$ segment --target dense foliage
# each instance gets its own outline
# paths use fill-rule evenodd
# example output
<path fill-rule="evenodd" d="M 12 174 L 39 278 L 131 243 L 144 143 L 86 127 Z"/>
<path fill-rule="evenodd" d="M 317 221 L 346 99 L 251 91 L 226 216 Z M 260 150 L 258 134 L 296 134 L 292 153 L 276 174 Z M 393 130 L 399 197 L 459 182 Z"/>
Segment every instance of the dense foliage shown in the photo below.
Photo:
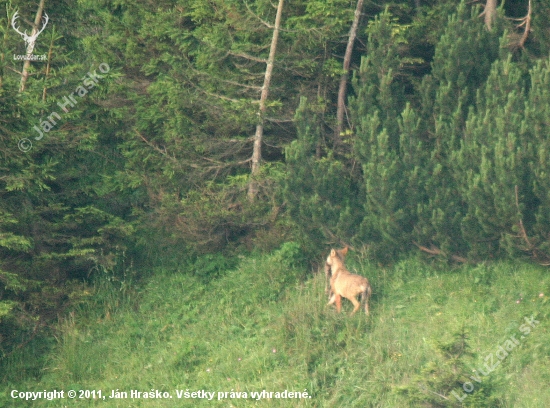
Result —
<path fill-rule="evenodd" d="M 277 12 L 270 1 L 203 0 L 119 1 L 12 0 L 1 4 L 0 37 L 0 357 L 10 354 L 17 345 L 25 344 L 63 310 L 88 295 L 84 283 L 96 277 L 113 280 L 122 288 L 135 278 L 133 265 L 186 259 L 190 275 L 199 270 L 208 279 L 233 262 L 226 255 L 252 249 L 271 250 L 292 239 L 310 254 L 342 242 L 368 248 L 372 256 L 388 261 L 412 250 L 459 261 L 527 255 L 544 264 L 550 260 L 550 192 L 549 170 L 550 77 L 548 5 L 542 0 L 534 1 L 529 15 L 526 1 L 513 1 L 497 11 L 490 29 L 480 16 L 480 5 L 450 1 L 391 1 L 365 4 L 351 59 L 353 80 L 349 83 L 345 130 L 334 136 L 337 91 L 355 4 L 348 1 L 300 1 L 285 3 L 266 112 L 260 113 L 265 124 L 261 171 L 253 176 L 260 192 L 252 199 L 248 194 L 254 131 L 258 123 L 258 105 Z M 26 63 L 14 56 L 27 54 L 25 41 L 13 28 L 30 33 L 35 19 L 41 27 L 49 19 L 32 52 L 45 60 Z"/>
<path fill-rule="evenodd" d="M 298 139 L 287 149 L 288 175 L 286 195 L 292 215 L 307 235 L 315 239 L 325 229 L 346 242 L 359 246 L 367 245 L 375 256 L 388 260 L 414 249 L 463 262 L 499 257 L 506 254 L 515 257 L 527 255 L 542 263 L 549 263 L 549 235 L 547 174 L 549 143 L 549 95 L 550 61 L 547 56 L 535 57 L 517 50 L 511 31 L 514 27 L 501 15 L 489 31 L 477 17 L 478 9 L 461 4 L 448 18 L 436 44 L 429 74 L 418 76 L 412 70 L 417 61 L 409 40 L 425 27 L 415 21 L 407 26 L 401 24 L 387 10 L 369 23 L 367 52 L 353 81 L 354 94 L 350 102 L 351 121 L 344 137 L 345 146 L 327 146 L 322 155 L 315 155 L 314 147 L 323 136 L 315 103 L 302 103 L 298 117 Z"/>

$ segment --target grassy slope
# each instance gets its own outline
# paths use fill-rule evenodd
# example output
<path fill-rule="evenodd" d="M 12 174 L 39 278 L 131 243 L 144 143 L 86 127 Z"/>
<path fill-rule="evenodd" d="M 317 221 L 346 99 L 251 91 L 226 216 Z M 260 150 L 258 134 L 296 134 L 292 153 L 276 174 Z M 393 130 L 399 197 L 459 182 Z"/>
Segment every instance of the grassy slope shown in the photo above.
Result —
<path fill-rule="evenodd" d="M 11 406 L 29 405 L 9 398 L 10 389 L 35 391 L 55 389 L 100 389 L 104 392 L 156 389 L 172 393 L 174 400 L 107 400 L 98 404 L 87 400 L 33 402 L 33 406 L 91 406 L 112 407 L 201 406 L 408 407 L 431 401 L 432 406 L 461 406 L 448 392 L 463 393 L 456 383 L 448 384 L 447 376 L 456 362 L 442 352 L 464 325 L 472 356 L 463 358 L 464 365 L 458 374 L 463 380 L 513 334 L 520 342 L 493 372 L 476 383 L 474 394 L 464 399 L 464 406 L 550 407 L 550 325 L 549 316 L 550 275 L 546 269 L 524 264 L 497 263 L 492 265 L 440 271 L 413 261 L 402 262 L 387 270 L 350 260 L 349 265 L 371 280 L 374 290 L 370 319 L 359 313 L 355 316 L 338 315 L 326 305 L 323 276 L 301 279 L 306 271 L 293 268 L 281 261 L 285 254 L 279 254 L 243 260 L 238 268 L 207 284 L 181 273 L 156 273 L 139 293 L 123 300 L 103 288 L 95 297 L 95 306 L 78 312 L 61 322 L 57 347 L 49 357 L 39 382 L 14 378 L 0 393 L 0 405 Z M 264 391 L 307 391 L 312 398 L 296 400 L 216 399 L 219 391 Z M 175 389 L 216 391 L 214 401 L 176 399 Z M 533 313 L 540 323 L 522 339 L 519 328 Z M 429 391 L 419 391 L 418 384 L 424 384 Z M 344 301 L 345 311 L 351 310 L 351 303 Z M 11 370 L 16 370 L 19 363 L 12 362 Z M 450 396 L 447 401 L 434 393 Z"/>

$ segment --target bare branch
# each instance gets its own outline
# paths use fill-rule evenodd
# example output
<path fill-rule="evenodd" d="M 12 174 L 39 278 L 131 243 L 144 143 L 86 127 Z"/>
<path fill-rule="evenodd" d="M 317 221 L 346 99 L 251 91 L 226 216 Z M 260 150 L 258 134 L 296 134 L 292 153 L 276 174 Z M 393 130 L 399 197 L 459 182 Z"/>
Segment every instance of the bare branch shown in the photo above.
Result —
<path fill-rule="evenodd" d="M 261 91 L 261 87 L 256 85 L 251 85 L 229 80 L 214 76 L 210 74 L 206 74 L 200 71 L 193 67 L 192 63 L 186 58 L 187 62 L 186 69 L 190 70 L 199 77 L 203 77 L 210 80 L 214 79 L 216 81 L 233 85 L 243 88 L 247 89 L 251 89 L 255 91 Z"/>
<path fill-rule="evenodd" d="M 294 119 L 277 119 L 273 118 L 265 117 L 265 120 L 272 123 L 293 123 L 294 121 Z"/>
<path fill-rule="evenodd" d="M 22 72 L 21 71 L 17 71 L 17 70 L 9 66 L 6 66 L 6 68 L 20 75 L 22 75 Z"/>
<path fill-rule="evenodd" d="M 206 91 L 204 89 L 198 88 L 201 91 L 207 95 L 230 102 L 237 103 L 239 102 L 239 100 L 224 96 L 224 95 L 217 94 Z"/>
<path fill-rule="evenodd" d="M 245 1 L 244 3 L 249 13 L 264 25 L 271 30 L 275 27 L 262 19 L 256 14 L 251 10 L 247 2 Z"/>
<path fill-rule="evenodd" d="M 519 186 L 515 185 L 515 202 L 519 217 L 518 225 L 520 230 L 520 237 L 527 243 L 527 248 L 522 249 L 527 252 L 531 252 L 532 257 L 535 261 L 541 265 L 546 266 L 550 266 L 550 257 L 546 254 L 538 250 L 536 246 L 530 241 L 525 228 L 521 217 L 521 213 L 519 205 L 519 198 L 518 187 Z"/>
<path fill-rule="evenodd" d="M 248 85 L 233 81 L 216 78 L 218 80 L 221 82 L 222 82 L 240 87 L 244 88 L 251 89 L 258 91 L 261 91 L 262 87 L 261 86 L 253 85 Z"/>
<path fill-rule="evenodd" d="M 154 149 L 156 151 L 169 159 L 174 162 L 178 162 L 178 160 L 174 157 L 168 154 L 168 153 L 165 147 L 162 149 L 144 137 L 139 131 L 135 129 L 135 133 L 150 147 Z"/>
<path fill-rule="evenodd" d="M 212 97 L 227 101 L 234 103 L 239 103 L 240 101 L 223 95 L 212 93 L 205 90 L 196 84 L 192 82 L 189 82 L 192 86 L 200 92 Z"/>
<path fill-rule="evenodd" d="M 518 213 L 520 216 L 518 224 L 520 231 L 521 236 L 527 244 L 527 250 L 532 251 L 534 248 L 530 241 L 528 237 L 521 217 L 521 213 L 519 205 L 519 200 L 518 187 L 519 186 L 515 185 L 515 202 Z"/>
<path fill-rule="evenodd" d="M 414 241 L 411 242 L 416 246 L 422 251 L 432 255 L 447 257 L 447 254 L 438 248 L 433 245 L 430 245 L 430 248 L 421 245 Z M 467 259 L 458 255 L 452 255 L 450 256 L 454 261 L 462 263 L 467 263 L 468 261 Z"/>
<path fill-rule="evenodd" d="M 238 57 L 243 58 L 248 60 L 262 63 L 267 64 L 268 60 L 262 58 L 256 57 L 243 53 L 238 53 L 230 51 L 229 50 L 229 54 Z"/>

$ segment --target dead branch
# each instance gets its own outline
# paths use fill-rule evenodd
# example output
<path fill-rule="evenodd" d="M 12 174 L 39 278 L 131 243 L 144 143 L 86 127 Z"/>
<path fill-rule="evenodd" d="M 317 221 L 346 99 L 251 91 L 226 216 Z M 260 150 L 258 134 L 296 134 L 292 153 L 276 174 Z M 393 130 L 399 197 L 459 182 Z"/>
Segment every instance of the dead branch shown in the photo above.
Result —
<path fill-rule="evenodd" d="M 438 256 L 448 257 L 448 255 L 440 249 L 436 247 L 432 244 L 431 243 L 430 248 L 423 246 L 414 241 L 411 242 L 416 246 L 422 251 L 427 253 L 431 255 Z M 468 263 L 467 259 L 458 255 L 453 254 L 449 256 L 453 260 L 460 263 Z"/>
<path fill-rule="evenodd" d="M 169 159 L 174 162 L 178 162 L 178 160 L 174 157 L 168 154 L 168 153 L 165 146 L 163 149 L 162 149 L 147 139 L 137 130 L 135 130 L 136 135 L 138 135 L 148 146 L 152 148 L 156 151 Z"/>
<path fill-rule="evenodd" d="M 265 26 L 271 30 L 274 29 L 274 25 L 270 24 L 262 19 L 255 13 L 251 10 L 248 4 L 249 3 L 245 1 L 244 3 L 249 13 L 255 18 L 259 21 Z"/>
<path fill-rule="evenodd" d="M 257 62 L 267 64 L 268 61 L 267 60 L 262 58 L 256 57 L 243 53 L 238 53 L 230 51 L 229 53 L 230 55 L 246 59 L 248 60 Z"/>
<path fill-rule="evenodd" d="M 259 92 L 263 88 L 260 86 L 254 85 L 250 85 L 244 84 L 237 82 L 223 79 L 217 78 L 216 79 L 222 82 L 226 83 L 240 87 L 250 89 L 252 89 Z"/>
<path fill-rule="evenodd" d="M 519 186 L 515 185 L 515 202 L 519 217 L 518 226 L 520 231 L 520 236 L 525 242 L 528 246 L 523 250 L 531 253 L 533 259 L 539 264 L 543 266 L 550 266 L 550 258 L 545 254 L 538 250 L 534 244 L 531 241 L 528 236 L 522 220 L 521 213 L 519 205 L 519 198 L 518 187 Z"/>
<path fill-rule="evenodd" d="M 187 64 L 186 69 L 191 71 L 199 77 L 207 78 L 210 80 L 215 79 L 213 80 L 232 85 L 242 88 L 247 89 L 251 89 L 255 91 L 261 91 L 261 86 L 255 85 L 244 84 L 239 82 L 229 80 L 214 76 L 210 74 L 207 74 L 198 70 L 194 68 L 191 62 L 187 58 Z"/>
<path fill-rule="evenodd" d="M 531 30 L 531 17 L 532 13 L 531 0 L 529 0 L 528 5 L 528 10 L 527 14 L 524 18 L 522 23 L 518 25 L 518 28 L 524 26 L 525 28 L 523 34 L 520 39 L 519 44 L 518 42 L 519 47 L 524 48 L 525 43 Z"/>
<path fill-rule="evenodd" d="M 324 226 L 322 226 L 323 232 L 331 239 L 333 244 L 336 243 L 340 246 L 342 247 L 346 247 L 353 251 L 357 250 L 351 245 L 339 238 L 334 234 L 332 233 L 328 227 Z"/>
<path fill-rule="evenodd" d="M 285 119 L 278 119 L 267 117 L 265 117 L 265 120 L 272 123 L 293 123 L 295 120 L 293 118 Z"/>
<path fill-rule="evenodd" d="M 15 69 L 9 66 L 6 66 L 6 68 L 19 75 L 22 75 L 22 72 Z"/>
<path fill-rule="evenodd" d="M 244 3 L 249 13 L 263 25 L 271 30 L 275 29 L 275 25 L 269 23 L 264 20 L 251 10 L 247 2 L 245 1 Z M 304 29 L 298 30 L 293 30 L 280 28 L 280 31 L 284 32 L 293 33 L 313 32 L 320 32 L 322 31 L 315 27 L 313 28 Z M 273 8 L 277 8 L 273 3 L 272 4 Z"/>
<path fill-rule="evenodd" d="M 520 23 L 515 27 L 519 29 L 522 27 L 524 27 L 523 33 L 521 35 L 518 33 L 510 33 L 509 36 L 511 40 L 509 45 L 512 49 L 523 48 L 528 37 L 530 32 L 532 31 L 531 24 L 532 11 L 531 0 L 529 0 L 528 5 L 528 9 L 527 13 L 525 17 L 517 18 L 506 18 L 509 20 L 515 21 Z"/>
<path fill-rule="evenodd" d="M 519 186 L 515 185 L 515 202 L 518 213 L 520 215 L 518 224 L 520 231 L 521 237 L 523 238 L 527 245 L 527 250 L 530 251 L 534 250 L 534 247 L 530 241 L 527 234 L 522 221 L 521 213 L 519 205 L 519 200 L 518 187 Z"/>

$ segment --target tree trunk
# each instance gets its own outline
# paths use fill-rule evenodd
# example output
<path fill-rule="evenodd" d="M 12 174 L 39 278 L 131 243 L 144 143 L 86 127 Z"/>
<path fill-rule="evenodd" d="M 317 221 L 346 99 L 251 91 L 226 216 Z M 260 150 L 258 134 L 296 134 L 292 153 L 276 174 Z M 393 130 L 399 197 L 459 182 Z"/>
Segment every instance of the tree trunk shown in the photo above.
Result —
<path fill-rule="evenodd" d="M 271 80 L 279 33 L 284 0 L 279 0 L 271 45 L 265 73 L 264 81 L 259 102 L 258 121 L 254 137 L 253 152 L 251 160 L 252 164 L 251 173 L 251 177 L 249 185 L 248 194 L 249 199 L 253 200 L 256 196 L 258 192 L 258 183 L 254 178 L 259 172 L 261 160 L 261 153 L 264 125 L 264 117 L 266 109 L 266 101 L 268 96 L 270 83 Z"/>
<path fill-rule="evenodd" d="M 524 18 L 520 26 L 524 26 L 524 32 L 519 41 L 519 47 L 523 48 L 531 30 L 531 17 L 532 13 L 531 0 L 529 0 L 528 5 L 528 10 L 527 14 Z"/>
<path fill-rule="evenodd" d="M 349 34 L 347 46 L 344 58 L 343 68 L 344 72 L 340 80 L 337 104 L 337 120 L 334 139 L 335 144 L 339 143 L 344 121 L 345 105 L 346 91 L 350 66 L 354 42 L 356 37 L 363 4 L 363 0 L 358 0 L 351 29 Z"/>
<path fill-rule="evenodd" d="M 55 30 L 53 30 L 52 33 L 50 44 L 48 52 L 46 70 L 45 69 L 44 85 L 42 99 L 44 101 L 46 100 L 47 92 L 47 82 L 51 69 L 52 56 L 53 54 L 54 42 L 56 38 L 55 34 Z"/>
<path fill-rule="evenodd" d="M 487 0 L 485 6 L 484 13 L 483 11 L 484 17 L 484 21 L 486 26 L 489 31 L 491 30 L 491 26 L 496 14 L 497 2 L 497 0 Z"/>
<path fill-rule="evenodd" d="M 32 31 L 31 36 L 33 36 L 38 32 L 40 23 L 41 22 L 44 8 L 45 0 L 40 0 L 37 12 L 35 17 L 34 24 Z M 26 82 L 28 78 L 28 71 L 30 67 L 30 63 L 31 63 L 30 59 L 26 59 L 24 63 L 22 73 L 20 88 L 19 92 L 23 92 L 25 89 Z M 26 55 L 28 56 L 32 55 L 34 48 L 35 43 L 33 42 L 28 44 Z"/>

